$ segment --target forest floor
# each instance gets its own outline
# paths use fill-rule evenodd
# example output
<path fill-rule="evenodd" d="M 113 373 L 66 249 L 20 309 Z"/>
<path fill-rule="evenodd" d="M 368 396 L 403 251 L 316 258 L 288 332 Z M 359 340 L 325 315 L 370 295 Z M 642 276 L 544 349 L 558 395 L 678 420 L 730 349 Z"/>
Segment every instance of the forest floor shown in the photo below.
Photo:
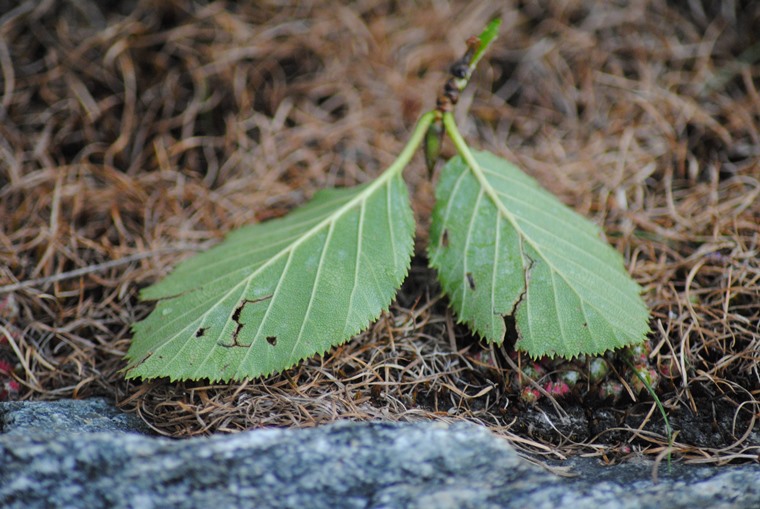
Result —
<path fill-rule="evenodd" d="M 174 438 L 271 426 L 312 426 L 340 419 L 465 420 L 483 424 L 525 452 L 551 459 L 581 454 L 616 462 L 638 454 L 712 464 L 758 461 L 760 454 L 760 37 L 760 3 L 738 1 L 553 2 L 534 0 L 507 2 L 266 2 L 246 3 L 0 1 L 0 399 L 52 399 L 106 395 L 159 431 Z M 433 188 L 420 155 L 406 171 L 418 220 L 417 256 L 395 303 L 366 331 L 345 344 L 275 376 L 238 383 L 125 381 L 123 371 L 133 323 L 146 317 L 154 304 L 138 300 L 138 291 L 163 277 L 181 260 L 212 245 L 235 227 L 284 215 L 323 188 L 369 182 L 394 160 L 421 114 L 433 108 L 451 63 L 463 53 L 465 40 L 497 15 L 503 18 L 502 32 L 455 109 L 460 128 L 470 143 L 511 160 L 572 208 L 601 226 L 639 284 L 651 312 L 651 332 L 643 354 L 674 432 L 670 438 L 652 398 L 638 387 L 621 353 L 605 357 L 606 375 L 590 376 L 593 359 L 543 362 L 537 369 L 526 357 L 482 344 L 455 321 L 424 255 Z M 527 401 L 522 390 L 529 374 L 540 386 L 572 369 L 581 377 L 569 395 Z M 531 368 L 518 377 L 506 360 Z"/>

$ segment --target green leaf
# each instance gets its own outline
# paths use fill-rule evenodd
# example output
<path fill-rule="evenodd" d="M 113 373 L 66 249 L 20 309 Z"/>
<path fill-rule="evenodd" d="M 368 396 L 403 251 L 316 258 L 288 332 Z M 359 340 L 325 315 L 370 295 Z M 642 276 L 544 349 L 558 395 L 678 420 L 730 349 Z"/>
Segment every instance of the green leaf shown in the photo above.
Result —
<path fill-rule="evenodd" d="M 488 152 L 470 152 L 457 132 L 452 132 L 447 123 L 447 131 L 469 163 L 459 155 L 444 165 L 436 191 L 436 204 L 433 211 L 429 249 L 430 263 L 438 272 L 441 284 L 460 320 L 490 342 L 503 343 L 506 331 L 505 317 L 513 315 L 519 336 L 515 347 L 535 357 L 546 355 L 570 358 L 582 353 L 595 354 L 642 341 L 648 330 L 648 311 L 640 295 L 640 288 L 625 271 L 621 255 L 602 240 L 599 228 L 561 203 L 515 166 Z"/>
<path fill-rule="evenodd" d="M 407 189 L 398 170 L 389 171 L 371 184 L 349 189 L 320 191 L 310 203 L 283 218 L 245 227 L 229 235 L 223 243 L 180 264 L 169 277 L 142 292 L 141 298 L 159 300 L 157 307 L 147 318 L 133 326 L 134 338 L 128 354 L 128 378 L 150 378 L 167 376 L 173 379 L 239 380 L 265 375 L 288 368 L 299 361 L 345 341 L 365 328 L 387 308 L 408 271 L 413 249 L 414 222 Z"/>

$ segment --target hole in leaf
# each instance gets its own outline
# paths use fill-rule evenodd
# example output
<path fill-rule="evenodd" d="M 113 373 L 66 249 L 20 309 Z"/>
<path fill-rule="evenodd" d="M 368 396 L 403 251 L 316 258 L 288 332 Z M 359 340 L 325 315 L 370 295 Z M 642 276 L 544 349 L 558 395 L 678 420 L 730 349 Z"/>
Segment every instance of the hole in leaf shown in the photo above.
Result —
<path fill-rule="evenodd" d="M 198 338 L 202 337 L 205 335 L 207 328 L 208 327 L 202 327 L 196 330 L 195 337 Z"/>
<path fill-rule="evenodd" d="M 269 344 L 273 346 L 276 346 L 277 342 L 277 337 L 275 336 L 267 336 L 266 339 Z"/>
<path fill-rule="evenodd" d="M 222 344 L 221 346 L 229 347 L 236 346 L 251 346 L 249 345 L 243 345 L 238 342 L 238 339 L 241 331 L 245 324 L 240 321 L 242 310 L 248 304 L 255 304 L 270 299 L 273 295 L 269 295 L 255 299 L 250 299 L 244 298 L 233 312 L 232 319 L 237 325 L 232 335 L 233 343 L 230 345 L 226 345 Z"/>

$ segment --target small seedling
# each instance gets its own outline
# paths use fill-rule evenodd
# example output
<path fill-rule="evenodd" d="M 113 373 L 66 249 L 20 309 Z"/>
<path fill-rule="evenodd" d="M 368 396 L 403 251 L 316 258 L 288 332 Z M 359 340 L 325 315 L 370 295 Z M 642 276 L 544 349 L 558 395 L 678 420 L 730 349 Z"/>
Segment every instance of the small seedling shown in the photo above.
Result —
<path fill-rule="evenodd" d="M 621 255 L 603 241 L 600 229 L 558 201 L 516 166 L 491 153 L 472 150 L 461 136 L 451 111 L 484 53 L 497 36 L 500 22 L 496 19 L 477 37 L 470 38 L 464 57 L 456 62 L 435 110 L 422 115 L 407 144 L 394 163 L 375 180 L 355 188 L 322 190 L 311 201 L 284 217 L 234 231 L 221 244 L 180 264 L 166 279 L 142 291 L 141 298 L 159 302 L 149 317 L 133 326 L 134 338 L 128 353 L 127 378 L 238 380 L 268 375 L 342 343 L 363 330 L 388 307 L 407 274 L 413 252 L 414 221 L 407 187 L 401 174 L 423 142 L 429 169 L 434 169 L 445 134 L 450 138 L 459 154 L 442 167 L 435 193 L 436 204 L 432 213 L 428 255 L 457 318 L 489 343 L 503 344 L 507 331 L 506 318 L 514 318 L 518 335 L 515 347 L 536 358 L 600 353 L 642 341 L 648 331 L 648 310 L 640 295 L 640 288 L 626 273 Z"/>

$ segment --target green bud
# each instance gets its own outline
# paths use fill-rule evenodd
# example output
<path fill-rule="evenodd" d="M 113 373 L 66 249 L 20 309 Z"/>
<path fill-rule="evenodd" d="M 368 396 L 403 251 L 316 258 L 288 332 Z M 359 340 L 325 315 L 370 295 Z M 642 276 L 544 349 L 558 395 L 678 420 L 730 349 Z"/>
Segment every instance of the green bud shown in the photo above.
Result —
<path fill-rule="evenodd" d="M 647 364 L 649 355 L 651 352 L 651 348 L 648 341 L 645 341 L 631 346 L 623 350 L 623 354 L 635 365 Z"/>
<path fill-rule="evenodd" d="M 655 370 L 646 366 L 635 366 L 635 372 L 631 374 L 629 383 L 636 395 L 648 389 L 647 385 L 653 389 L 657 387 L 659 380 L 659 375 Z M 646 383 L 640 379 L 643 378 L 646 382 Z"/>
<path fill-rule="evenodd" d="M 590 360 L 588 369 L 590 382 L 593 384 L 596 384 L 600 382 L 605 378 L 609 371 L 609 367 L 607 363 L 602 357 L 596 357 Z"/>
<path fill-rule="evenodd" d="M 610 399 L 614 402 L 618 401 L 622 395 L 624 390 L 623 386 L 621 383 L 613 381 L 606 381 L 599 386 L 599 398 L 602 400 L 606 400 Z"/>
<path fill-rule="evenodd" d="M 440 118 L 433 121 L 428 128 L 425 136 L 424 143 L 425 159 L 429 174 L 431 177 L 433 173 L 442 148 L 444 129 Z"/>
<path fill-rule="evenodd" d="M 559 379 L 564 382 L 572 389 L 577 385 L 581 378 L 581 376 L 579 372 L 575 370 L 567 370 L 559 373 Z"/>

